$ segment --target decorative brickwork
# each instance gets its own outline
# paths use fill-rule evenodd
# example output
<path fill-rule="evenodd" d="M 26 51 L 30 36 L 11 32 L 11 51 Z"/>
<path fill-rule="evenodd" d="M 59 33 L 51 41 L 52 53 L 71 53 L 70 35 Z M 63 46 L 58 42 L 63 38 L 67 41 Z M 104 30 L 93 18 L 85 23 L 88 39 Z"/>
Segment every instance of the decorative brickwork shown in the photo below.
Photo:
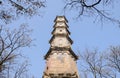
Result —
<path fill-rule="evenodd" d="M 73 42 L 70 37 L 69 38 L 70 33 L 68 29 L 67 20 L 64 16 L 57 16 L 55 20 L 53 21 L 55 22 L 54 29 L 52 32 L 52 36 L 53 35 L 49 42 L 50 42 L 50 46 L 51 45 L 49 50 L 45 56 L 44 59 L 45 57 L 46 63 L 46 68 L 43 75 L 43 78 L 79 78 L 79 76 L 77 68 L 76 62 L 78 58 L 76 54 L 72 51 L 71 46 Z"/>

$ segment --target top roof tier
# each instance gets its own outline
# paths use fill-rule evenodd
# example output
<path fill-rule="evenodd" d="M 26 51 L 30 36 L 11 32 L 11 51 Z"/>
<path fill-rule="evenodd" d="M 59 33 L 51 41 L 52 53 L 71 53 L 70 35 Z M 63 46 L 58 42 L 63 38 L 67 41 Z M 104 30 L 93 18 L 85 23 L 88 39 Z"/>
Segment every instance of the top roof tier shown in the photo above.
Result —
<path fill-rule="evenodd" d="M 55 22 L 66 22 L 67 24 L 68 21 L 65 16 L 57 16 L 54 21 Z"/>

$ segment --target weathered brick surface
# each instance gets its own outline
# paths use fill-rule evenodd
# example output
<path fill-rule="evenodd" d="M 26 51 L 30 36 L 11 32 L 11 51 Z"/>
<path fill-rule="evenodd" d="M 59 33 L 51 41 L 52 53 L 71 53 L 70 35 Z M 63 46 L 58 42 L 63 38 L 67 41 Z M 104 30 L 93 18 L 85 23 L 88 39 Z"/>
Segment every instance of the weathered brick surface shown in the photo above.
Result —
<path fill-rule="evenodd" d="M 67 24 L 66 23 L 67 21 L 65 17 L 63 16 L 58 16 L 57 18 L 56 16 L 54 28 L 53 33 L 52 31 L 53 36 L 50 41 L 50 51 L 47 53 L 46 58 L 46 67 L 44 73 L 43 78 L 64 78 L 62 77 L 67 78 L 79 78 L 77 67 L 76 62 L 76 57 L 77 57 L 74 53 L 73 55 L 73 51 L 70 50 L 71 48 L 72 41 L 71 40 L 69 37 L 70 32 L 69 32 L 67 28 L 68 28 Z"/>

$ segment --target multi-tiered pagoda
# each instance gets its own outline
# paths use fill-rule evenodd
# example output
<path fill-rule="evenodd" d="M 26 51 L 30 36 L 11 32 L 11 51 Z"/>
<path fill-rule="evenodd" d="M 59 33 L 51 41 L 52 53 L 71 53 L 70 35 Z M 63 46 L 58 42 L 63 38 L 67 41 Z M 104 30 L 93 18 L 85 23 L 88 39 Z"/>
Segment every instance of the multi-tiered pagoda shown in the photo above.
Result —
<path fill-rule="evenodd" d="M 65 17 L 66 16 L 57 16 L 54 21 L 55 22 L 53 32 L 52 30 L 52 35 L 53 35 L 49 42 L 50 44 L 50 48 L 48 52 L 47 53 L 44 58 L 45 58 L 46 62 L 46 68 L 43 75 L 43 78 L 79 78 L 78 70 L 77 67 L 76 62 L 78 58 L 76 54 L 73 51 L 71 47 L 71 46 L 73 42 L 70 37 L 69 38 L 70 33 L 68 29 L 69 28 L 67 24 L 68 21 L 67 20 Z"/>

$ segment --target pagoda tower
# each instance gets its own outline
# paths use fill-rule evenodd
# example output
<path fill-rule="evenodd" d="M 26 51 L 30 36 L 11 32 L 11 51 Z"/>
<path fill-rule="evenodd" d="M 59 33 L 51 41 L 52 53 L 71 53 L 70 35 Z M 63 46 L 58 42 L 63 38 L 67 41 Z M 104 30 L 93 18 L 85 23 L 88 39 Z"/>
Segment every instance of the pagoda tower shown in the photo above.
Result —
<path fill-rule="evenodd" d="M 46 62 L 46 66 L 43 76 L 43 78 L 79 78 L 79 76 L 77 68 L 76 62 L 78 58 L 76 54 L 75 54 L 71 48 L 71 46 L 73 43 L 73 42 L 70 37 L 69 38 L 70 33 L 68 29 L 69 28 L 67 24 L 68 21 L 67 20 L 65 17 L 66 16 L 57 16 L 54 21 L 55 22 L 54 29 L 52 32 L 52 36 L 53 35 L 49 42 L 50 44 L 50 48 L 48 52 L 47 53 L 44 58 L 45 58 Z"/>

